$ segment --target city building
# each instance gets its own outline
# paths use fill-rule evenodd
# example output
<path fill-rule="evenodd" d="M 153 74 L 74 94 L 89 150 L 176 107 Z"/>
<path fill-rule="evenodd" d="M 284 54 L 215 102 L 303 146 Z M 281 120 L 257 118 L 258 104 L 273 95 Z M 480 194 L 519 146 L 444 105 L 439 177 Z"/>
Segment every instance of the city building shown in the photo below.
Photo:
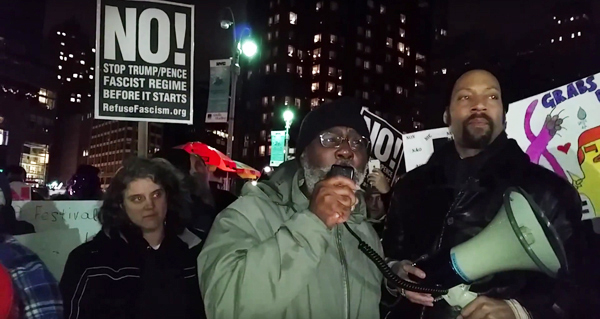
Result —
<path fill-rule="evenodd" d="M 27 182 L 35 187 L 44 186 L 47 180 L 47 167 L 54 126 L 57 84 L 53 70 L 42 63 L 39 55 L 41 51 L 45 1 L 28 0 L 5 6 L 0 11 L 0 169 L 4 169 L 9 165 L 19 165 L 25 168 Z"/>
<path fill-rule="evenodd" d="M 242 97 L 235 114 L 245 120 L 236 122 L 236 136 L 240 139 L 234 144 L 235 154 L 240 154 L 241 160 L 258 167 L 263 167 L 269 162 L 270 150 L 270 135 L 272 130 L 283 130 L 285 125 L 282 116 L 284 110 L 289 109 L 296 113 L 292 133 L 307 112 L 323 103 L 342 96 L 352 96 L 360 99 L 363 106 L 383 117 L 402 131 L 412 131 L 422 128 L 419 98 L 423 96 L 427 85 L 429 58 L 436 37 L 446 36 L 444 16 L 438 13 L 439 4 L 426 1 L 323 0 L 318 1 L 270 0 L 249 0 L 248 13 L 253 38 L 259 43 L 260 56 L 252 60 L 242 61 Z"/>
<path fill-rule="evenodd" d="M 585 77 L 600 72 L 600 61 L 595 56 L 600 49 L 600 35 L 598 31 L 598 21 L 594 20 L 591 1 L 562 2 L 545 12 L 544 22 L 540 28 L 525 30 L 519 35 L 507 40 L 491 37 L 479 31 L 475 31 L 443 41 L 444 53 L 442 57 L 434 57 L 432 64 L 432 85 L 429 91 L 431 114 L 437 114 L 430 119 L 429 127 L 443 126 L 442 115 L 445 107 L 448 103 L 448 89 L 462 70 L 474 67 L 491 67 L 502 80 L 503 97 L 504 103 L 511 103 L 540 93 Z"/>
<path fill-rule="evenodd" d="M 47 60 L 55 67 L 56 80 L 61 84 L 57 97 L 56 110 L 56 127 L 50 162 L 49 177 L 53 180 L 65 182 L 75 173 L 77 166 L 87 163 L 87 154 L 90 148 L 91 128 L 93 123 L 94 63 L 95 50 L 88 35 L 83 32 L 81 26 L 74 18 L 53 28 L 46 39 L 47 53 Z"/>
<path fill-rule="evenodd" d="M 100 177 L 103 187 L 108 186 L 118 169 L 122 166 L 123 160 L 129 157 L 138 155 L 138 122 L 124 121 L 105 121 L 95 120 L 92 128 L 90 148 L 86 155 L 88 164 L 98 167 L 101 171 Z M 148 154 L 152 154 L 158 151 L 162 145 L 163 128 L 163 124 L 155 123 L 149 123 L 148 134 Z"/>

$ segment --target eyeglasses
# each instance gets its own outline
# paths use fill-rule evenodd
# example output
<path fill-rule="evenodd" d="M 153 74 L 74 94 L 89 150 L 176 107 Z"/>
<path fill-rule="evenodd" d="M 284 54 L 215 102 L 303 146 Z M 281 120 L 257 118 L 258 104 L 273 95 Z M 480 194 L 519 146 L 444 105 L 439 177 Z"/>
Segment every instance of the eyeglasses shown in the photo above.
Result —
<path fill-rule="evenodd" d="M 321 145 L 326 148 L 339 148 L 346 140 L 353 151 L 359 151 L 366 150 L 369 146 L 369 141 L 364 137 L 343 137 L 331 132 L 326 132 L 319 135 Z"/>

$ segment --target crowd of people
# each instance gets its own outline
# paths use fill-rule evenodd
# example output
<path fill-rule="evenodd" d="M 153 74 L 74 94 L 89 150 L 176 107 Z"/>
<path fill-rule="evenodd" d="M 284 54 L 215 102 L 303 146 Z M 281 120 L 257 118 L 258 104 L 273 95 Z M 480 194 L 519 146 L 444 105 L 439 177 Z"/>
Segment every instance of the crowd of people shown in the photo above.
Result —
<path fill-rule="evenodd" d="M 41 260 L 12 236 L 28 232 L 7 210 L 11 207 L 10 182 L 17 177 L 0 177 L 2 216 L 0 223 L 0 296 L 14 296 L 0 301 L 0 318 L 66 318 L 70 319 L 131 318 L 199 318 L 238 319 L 253 318 L 308 319 L 334 318 L 527 319 L 600 318 L 597 266 L 598 252 L 587 240 L 590 229 L 581 221 L 581 202 L 577 191 L 565 180 L 531 161 L 504 131 L 507 108 L 498 79 L 486 70 L 469 70 L 454 82 L 443 118 L 455 139 L 434 153 L 426 164 L 404 175 L 392 186 L 379 169 L 369 171 L 370 134 L 356 100 L 346 97 L 320 106 L 304 117 L 296 143 L 297 158 L 284 163 L 258 184 L 246 183 L 239 198 L 212 185 L 209 171 L 200 157 L 180 149 L 161 150 L 150 159 L 129 158 L 102 194 L 97 188 L 82 190 L 74 181 L 71 194 L 104 200 L 97 216 L 102 228 L 93 238 L 70 252 L 62 278 L 54 279 Z M 471 285 L 476 298 L 464 307 L 453 307 L 436 296 L 401 289 L 387 280 L 372 259 L 359 248 L 358 236 L 378 253 L 398 276 L 408 281 L 428 277 L 418 264 L 474 237 L 488 225 L 502 205 L 505 189 L 518 186 L 531 196 L 558 235 L 569 265 L 561 269 L 555 278 L 531 271 L 509 271 L 491 275 Z M 330 176 L 332 164 L 353 168 L 352 177 Z M 76 173 L 95 183 L 98 172 L 86 167 Z"/>

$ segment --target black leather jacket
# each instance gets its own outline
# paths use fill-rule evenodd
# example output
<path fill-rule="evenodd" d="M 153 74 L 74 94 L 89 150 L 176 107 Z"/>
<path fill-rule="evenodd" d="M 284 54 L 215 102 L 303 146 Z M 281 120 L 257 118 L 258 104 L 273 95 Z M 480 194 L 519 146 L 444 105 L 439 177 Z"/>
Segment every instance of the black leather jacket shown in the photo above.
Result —
<path fill-rule="evenodd" d="M 448 178 L 454 171 L 459 159 L 452 141 L 434 154 L 426 164 L 406 174 L 396 185 L 387 219 L 386 230 L 383 237 L 383 245 L 387 257 L 398 260 L 407 259 L 413 261 L 430 256 L 437 251 L 455 246 L 473 237 L 489 224 L 502 205 L 504 191 L 511 186 L 520 187 L 532 196 L 556 229 L 565 247 L 569 269 L 562 269 L 558 281 L 540 273 L 515 271 L 496 274 L 488 281 L 472 286 L 471 290 L 496 299 L 515 299 L 536 319 L 573 318 L 600 318 L 590 314 L 590 307 L 598 307 L 597 300 L 590 303 L 590 297 L 583 292 L 587 290 L 571 274 L 587 267 L 584 260 L 587 249 L 581 222 L 581 201 L 578 193 L 569 183 L 550 171 L 531 162 L 514 140 L 508 139 L 503 133 L 480 155 L 484 157 L 479 166 L 468 174 L 467 182 L 458 187 Z M 437 302 L 433 308 L 424 308 L 403 299 L 388 318 L 414 318 L 455 319 L 459 313 L 443 301 Z M 584 306 L 581 300 L 586 300 Z"/>

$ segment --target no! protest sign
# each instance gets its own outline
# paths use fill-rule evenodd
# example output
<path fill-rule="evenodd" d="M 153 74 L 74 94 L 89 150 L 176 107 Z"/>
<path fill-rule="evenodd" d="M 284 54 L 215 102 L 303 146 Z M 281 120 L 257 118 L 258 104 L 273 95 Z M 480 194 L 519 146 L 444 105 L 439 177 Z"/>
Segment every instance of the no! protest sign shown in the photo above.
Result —
<path fill-rule="evenodd" d="M 144 1 L 98 0 L 97 17 L 95 104 L 95 119 L 193 124 L 193 108 L 194 6 L 163 1 Z"/>

